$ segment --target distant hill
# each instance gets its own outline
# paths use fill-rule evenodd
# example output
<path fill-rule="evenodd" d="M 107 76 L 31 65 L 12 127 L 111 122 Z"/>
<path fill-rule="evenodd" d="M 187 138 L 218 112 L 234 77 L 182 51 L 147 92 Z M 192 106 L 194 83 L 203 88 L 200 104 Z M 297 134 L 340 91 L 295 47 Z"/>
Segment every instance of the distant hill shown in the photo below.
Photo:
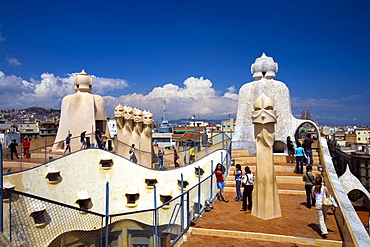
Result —
<path fill-rule="evenodd" d="M 48 108 L 36 107 L 28 107 L 30 108 L 24 109 L 22 110 L 30 113 L 34 113 L 38 115 L 42 115 L 55 114 L 60 114 L 61 110 L 57 110 Z"/>
<path fill-rule="evenodd" d="M 45 116 L 45 117 L 50 119 L 53 118 L 59 119 L 60 118 L 61 110 L 52 109 L 48 108 L 36 107 L 30 107 L 26 109 L 21 110 L 32 114 Z"/>

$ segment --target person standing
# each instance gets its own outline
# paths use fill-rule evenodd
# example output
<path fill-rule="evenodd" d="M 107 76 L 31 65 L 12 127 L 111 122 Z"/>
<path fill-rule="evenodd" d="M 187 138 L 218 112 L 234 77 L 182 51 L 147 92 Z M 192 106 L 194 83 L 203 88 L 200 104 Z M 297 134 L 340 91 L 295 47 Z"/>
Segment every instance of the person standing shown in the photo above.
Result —
<path fill-rule="evenodd" d="M 30 152 L 29 154 L 30 146 L 30 140 L 29 142 L 27 138 L 23 141 L 22 146 L 23 144 L 24 155 L 26 158 L 30 158 Z"/>
<path fill-rule="evenodd" d="M 297 174 L 303 174 L 303 167 L 304 155 L 304 151 L 303 146 L 302 148 L 300 141 L 299 143 L 298 141 L 297 146 L 294 150 L 295 150 L 296 160 L 296 168 L 295 170 Z"/>
<path fill-rule="evenodd" d="M 161 170 L 164 170 L 164 159 L 163 161 L 164 155 L 164 151 L 163 153 L 161 149 L 159 149 L 158 152 L 157 157 L 158 155 L 158 163 Z"/>
<path fill-rule="evenodd" d="M 136 152 L 135 145 L 136 144 L 132 144 L 131 148 L 129 152 L 130 157 L 130 161 L 137 163 L 137 160 L 135 152 Z"/>
<path fill-rule="evenodd" d="M 97 147 L 100 148 L 101 148 L 102 144 L 101 135 L 100 129 L 98 127 L 95 132 L 95 139 L 97 143 Z"/>
<path fill-rule="evenodd" d="M 312 207 L 310 206 L 315 206 L 315 198 L 312 198 L 311 196 L 312 188 L 315 184 L 315 176 L 313 172 L 312 171 L 312 166 L 310 165 L 309 164 L 306 168 L 306 173 L 303 174 L 303 178 L 302 178 L 305 183 L 306 198 L 307 204 L 306 204 L 309 209 Z"/>
<path fill-rule="evenodd" d="M 294 146 L 290 136 L 288 136 L 287 139 L 288 156 L 288 163 L 294 163 Z"/>
<path fill-rule="evenodd" d="M 314 142 L 312 138 L 311 139 L 311 134 L 307 134 L 307 138 L 304 141 L 304 145 L 305 153 L 309 156 L 310 160 L 310 163 L 309 163 L 312 167 L 313 163 L 313 158 L 312 149 L 312 145 Z M 307 159 L 307 163 L 308 165 L 308 161 Z"/>
<path fill-rule="evenodd" d="M 10 143 L 8 147 L 10 150 L 11 156 L 11 160 L 13 160 L 13 154 L 15 155 L 18 160 L 19 158 L 17 153 L 17 149 L 18 143 L 17 144 L 16 139 L 13 139 L 11 143 Z"/>
<path fill-rule="evenodd" d="M 226 202 L 228 202 L 229 201 L 225 198 L 224 191 L 225 186 L 224 179 L 224 171 L 223 166 L 219 163 L 218 163 L 214 172 L 214 173 L 216 177 L 217 187 L 219 190 L 218 194 L 217 195 L 218 200 Z"/>
<path fill-rule="evenodd" d="M 174 159 L 174 163 L 175 167 L 179 167 L 180 166 L 178 162 L 179 156 L 175 148 L 174 150 L 174 155 L 173 153 Z"/>
<path fill-rule="evenodd" d="M 86 138 L 86 130 L 83 130 L 83 131 L 80 135 L 81 148 L 79 149 L 85 149 L 87 147 Z"/>
<path fill-rule="evenodd" d="M 68 135 L 65 140 L 66 146 L 66 150 L 65 148 L 64 154 L 68 151 L 70 153 L 71 153 L 71 149 L 70 145 L 72 134 L 68 134 Z"/>
<path fill-rule="evenodd" d="M 316 177 L 315 182 L 315 186 L 312 187 L 312 190 L 311 195 L 316 201 L 316 210 L 318 218 L 320 230 L 321 230 L 321 236 L 326 239 L 328 233 L 326 225 L 326 218 L 329 207 L 322 204 L 324 197 L 330 197 L 330 194 L 327 188 L 323 183 L 322 177 Z"/>
<path fill-rule="evenodd" d="M 189 164 L 194 162 L 195 160 L 195 156 L 194 145 L 192 145 L 189 151 Z"/>
<path fill-rule="evenodd" d="M 236 193 L 237 195 L 235 199 L 237 201 L 242 201 L 242 196 L 240 188 L 241 188 L 242 174 L 241 166 L 240 164 L 236 164 L 234 172 L 234 175 L 236 183 Z"/>
<path fill-rule="evenodd" d="M 106 150 L 106 145 L 108 138 L 105 134 L 105 133 L 103 130 L 101 133 L 101 149 Z"/>
<path fill-rule="evenodd" d="M 254 180 L 254 176 L 248 166 L 246 166 L 245 169 L 245 175 L 244 175 L 242 180 L 242 184 L 244 188 L 243 193 L 243 200 L 241 212 L 242 211 L 252 210 L 252 193 L 254 186 L 253 187 Z M 248 204 L 247 202 L 248 200 Z"/>

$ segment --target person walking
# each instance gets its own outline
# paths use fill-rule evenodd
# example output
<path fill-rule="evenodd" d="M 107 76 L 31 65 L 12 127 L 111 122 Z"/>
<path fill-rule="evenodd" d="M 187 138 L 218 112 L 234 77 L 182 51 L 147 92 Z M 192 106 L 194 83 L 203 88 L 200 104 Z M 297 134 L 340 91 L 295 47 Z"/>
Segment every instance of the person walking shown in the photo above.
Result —
<path fill-rule="evenodd" d="M 326 225 L 325 221 L 326 223 L 327 212 L 329 208 L 329 206 L 327 206 L 323 205 L 322 200 L 323 202 L 324 197 L 330 197 L 330 194 L 327 188 L 323 183 L 323 181 L 322 177 L 316 177 L 315 182 L 315 186 L 312 187 L 312 191 L 311 194 L 312 198 L 315 198 L 316 202 L 316 210 L 318 218 L 320 230 L 321 232 L 321 236 L 326 239 L 327 237 L 328 231 Z"/>
<path fill-rule="evenodd" d="M 241 211 L 253 210 L 252 209 L 252 193 L 254 186 L 253 187 L 254 180 L 254 176 L 248 166 L 246 166 L 245 169 L 245 175 L 244 175 L 242 180 L 242 184 L 244 188 L 243 193 L 242 203 L 242 207 Z"/>
<path fill-rule="evenodd" d="M 312 166 L 310 165 L 309 164 L 306 168 L 306 173 L 303 174 L 303 178 L 302 178 L 305 183 L 306 199 L 306 204 L 307 208 L 311 209 L 311 206 L 315 206 L 315 198 L 312 198 L 311 194 L 312 190 L 312 188 L 315 184 L 315 176 L 313 172 L 312 171 Z"/>
<path fill-rule="evenodd" d="M 163 170 L 165 169 L 164 164 L 164 159 L 163 161 L 164 155 L 164 151 L 163 153 L 161 149 L 159 149 L 157 154 L 158 158 L 158 161 L 159 167 L 162 171 Z"/>
<path fill-rule="evenodd" d="M 30 152 L 29 154 L 30 146 L 30 142 L 26 137 L 22 143 L 24 152 L 24 156 L 27 158 L 30 158 Z"/>
<path fill-rule="evenodd" d="M 312 149 L 312 145 L 314 142 L 312 138 L 311 139 L 311 134 L 307 134 L 307 138 L 304 141 L 304 148 L 305 152 L 307 155 L 308 156 L 307 159 L 309 158 L 310 160 L 309 164 L 308 162 L 308 159 L 306 163 L 312 166 L 313 164 L 313 158 Z"/>
<path fill-rule="evenodd" d="M 228 202 L 229 201 L 225 198 L 224 191 L 225 186 L 224 179 L 224 171 L 223 166 L 219 163 L 218 163 L 215 169 L 214 173 L 216 177 L 217 187 L 219 190 L 218 194 L 217 195 L 218 200 L 226 202 Z"/>
<path fill-rule="evenodd" d="M 236 183 L 236 196 L 235 200 L 238 201 L 242 201 L 242 196 L 240 188 L 241 188 L 242 174 L 241 166 L 240 164 L 236 164 L 234 172 L 234 175 Z"/>
<path fill-rule="evenodd" d="M 136 152 L 135 145 L 136 144 L 132 144 L 131 148 L 129 152 L 130 157 L 130 161 L 137 163 L 137 160 L 135 152 Z"/>
<path fill-rule="evenodd" d="M 66 147 L 64 153 L 64 154 L 68 151 L 70 153 L 71 153 L 71 149 L 70 145 L 72 134 L 68 134 L 68 135 L 65 140 Z"/>
<path fill-rule="evenodd" d="M 303 167 L 304 155 L 304 151 L 303 146 L 302 148 L 300 141 L 299 143 L 298 141 L 297 146 L 294 150 L 295 150 L 296 160 L 296 165 L 295 172 L 298 174 L 303 174 Z"/>
<path fill-rule="evenodd" d="M 17 151 L 18 142 L 17 144 L 16 139 L 13 139 L 11 143 L 10 143 L 8 147 L 10 150 L 11 156 L 11 160 L 13 160 L 13 154 L 15 155 L 18 160 L 19 158 L 18 154 Z"/>
<path fill-rule="evenodd" d="M 86 130 L 83 130 L 81 134 L 80 135 L 81 148 L 79 149 L 83 149 L 87 148 L 86 135 Z"/>
<path fill-rule="evenodd" d="M 291 137 L 289 136 L 287 137 L 287 141 L 288 157 L 288 163 L 294 163 L 294 145 L 292 141 L 291 142 Z"/>
<path fill-rule="evenodd" d="M 102 142 L 101 133 L 99 128 L 97 128 L 95 132 L 95 139 L 97 143 L 97 148 L 102 148 Z"/>
<path fill-rule="evenodd" d="M 174 159 L 174 163 L 175 167 L 179 167 L 180 166 L 178 162 L 179 156 L 176 149 L 174 149 L 174 155 L 173 153 Z"/>

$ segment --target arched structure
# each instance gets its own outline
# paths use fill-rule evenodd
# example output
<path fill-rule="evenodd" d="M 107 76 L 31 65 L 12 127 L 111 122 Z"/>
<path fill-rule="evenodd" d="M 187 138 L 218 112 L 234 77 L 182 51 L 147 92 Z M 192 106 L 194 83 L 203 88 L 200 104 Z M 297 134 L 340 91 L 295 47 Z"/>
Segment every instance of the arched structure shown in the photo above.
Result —
<path fill-rule="evenodd" d="M 367 190 L 357 178 L 351 173 L 348 163 L 344 174 L 339 178 L 339 180 L 346 194 L 347 192 L 347 195 L 350 191 L 354 190 L 358 190 L 362 192 L 367 198 L 369 201 L 370 199 L 370 194 Z"/>
<path fill-rule="evenodd" d="M 248 149 L 250 154 L 256 154 L 256 147 L 253 136 L 253 127 L 252 120 L 253 102 L 263 93 L 274 101 L 277 114 L 276 134 L 275 141 L 280 141 L 286 144 L 286 140 L 287 136 L 291 136 L 293 142 L 295 142 L 294 138 L 296 130 L 304 123 L 309 123 L 318 129 L 315 123 L 309 120 L 296 119 L 292 114 L 290 98 L 290 93 L 288 87 L 282 82 L 274 80 L 276 74 L 278 70 L 278 64 L 274 62 L 273 57 L 268 57 L 263 53 L 261 57 L 256 59 L 255 63 L 251 67 L 251 71 L 253 75 L 254 81 L 243 85 L 239 92 L 238 108 L 236 122 L 235 133 L 233 137 L 233 149 Z M 320 138 L 319 132 L 316 138 Z"/>

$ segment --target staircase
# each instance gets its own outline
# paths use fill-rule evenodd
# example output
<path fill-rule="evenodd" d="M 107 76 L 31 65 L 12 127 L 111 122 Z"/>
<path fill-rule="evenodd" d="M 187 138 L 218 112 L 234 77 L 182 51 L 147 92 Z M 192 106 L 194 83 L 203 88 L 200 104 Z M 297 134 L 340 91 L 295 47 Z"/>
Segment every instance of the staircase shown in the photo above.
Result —
<path fill-rule="evenodd" d="M 294 173 L 296 163 L 287 163 L 287 156 L 282 155 L 280 156 L 274 156 L 275 170 L 278 186 L 278 194 L 305 195 L 304 184 L 302 180 L 302 175 Z M 235 192 L 235 184 L 234 173 L 236 164 L 240 164 L 242 166 L 243 176 L 244 174 L 244 167 L 249 166 L 253 174 L 256 175 L 256 157 L 250 156 L 248 150 L 233 150 L 232 156 L 235 160 L 235 164 L 231 166 L 227 179 L 225 191 L 230 192 Z M 322 173 L 318 171 L 317 165 L 320 163 L 318 151 L 313 150 L 313 156 L 314 160 L 313 171 L 316 177 Z M 304 165 L 304 172 L 306 172 L 306 169 Z"/>
<path fill-rule="evenodd" d="M 232 150 L 232 156 L 235 160 L 235 164 L 231 166 L 226 182 L 225 192 L 228 203 L 217 201 L 213 204 L 214 209 L 209 212 L 204 213 L 201 218 L 196 221 L 196 225 L 190 228 L 185 239 L 187 240 L 181 244 L 182 247 L 205 246 L 331 246 L 335 247 L 343 246 L 342 239 L 333 214 L 329 214 L 327 218 L 327 226 L 330 230 L 327 239 L 323 239 L 320 235 L 315 207 L 309 209 L 305 206 L 306 200 L 304 185 L 301 174 L 294 173 L 295 163 L 287 163 L 287 156 L 283 155 L 274 156 L 275 173 L 277 178 L 277 184 L 282 214 L 280 218 L 265 220 L 252 216 L 250 211 L 245 212 L 241 212 L 241 202 L 235 201 L 236 192 L 235 187 L 234 172 L 236 164 L 240 164 L 244 175 L 244 167 L 249 166 L 254 174 L 258 176 L 256 173 L 256 157 L 250 156 L 247 150 Z M 316 176 L 321 175 L 317 167 L 319 163 L 319 156 L 317 151 L 313 150 L 314 163 L 313 170 Z"/>

